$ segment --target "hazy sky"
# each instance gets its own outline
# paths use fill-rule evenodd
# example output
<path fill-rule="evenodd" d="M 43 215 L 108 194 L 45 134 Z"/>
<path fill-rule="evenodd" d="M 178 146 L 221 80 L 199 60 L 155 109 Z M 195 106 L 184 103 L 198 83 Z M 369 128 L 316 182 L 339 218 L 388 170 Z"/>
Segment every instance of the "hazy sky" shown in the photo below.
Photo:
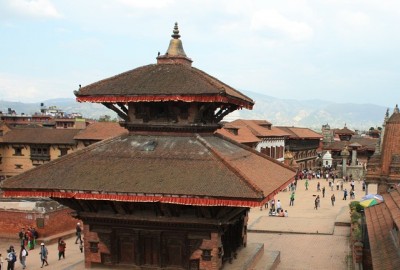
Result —
<path fill-rule="evenodd" d="M 193 65 L 237 89 L 261 93 L 279 98 L 306 99 L 320 99 L 338 102 L 370 103 L 392 107 L 400 101 L 400 0 L 350 0 L 344 1 L 322 0 L 311 1 L 295 0 L 228 1 L 200 0 L 196 1 L 150 0 L 0 0 L 0 100 L 38 102 L 51 98 L 72 97 L 79 84 L 86 85 L 143 65 L 155 63 L 158 50 L 163 54 L 167 49 L 174 24 L 178 22 L 185 53 L 194 61 Z"/>

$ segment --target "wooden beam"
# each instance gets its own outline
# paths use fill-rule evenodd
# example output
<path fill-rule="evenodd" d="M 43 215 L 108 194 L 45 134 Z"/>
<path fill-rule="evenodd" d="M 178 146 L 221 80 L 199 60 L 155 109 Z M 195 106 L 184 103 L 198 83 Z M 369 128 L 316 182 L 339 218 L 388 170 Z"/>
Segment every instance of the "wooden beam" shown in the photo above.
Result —
<path fill-rule="evenodd" d="M 128 110 L 124 103 L 118 102 L 117 104 L 120 108 L 125 114 L 128 114 Z"/>
<path fill-rule="evenodd" d="M 117 113 L 119 117 L 120 117 L 127 122 L 129 122 L 129 119 L 127 114 L 126 114 L 118 108 L 113 104 L 111 103 L 107 103 L 103 102 L 102 104 L 106 107 L 112 110 Z"/>

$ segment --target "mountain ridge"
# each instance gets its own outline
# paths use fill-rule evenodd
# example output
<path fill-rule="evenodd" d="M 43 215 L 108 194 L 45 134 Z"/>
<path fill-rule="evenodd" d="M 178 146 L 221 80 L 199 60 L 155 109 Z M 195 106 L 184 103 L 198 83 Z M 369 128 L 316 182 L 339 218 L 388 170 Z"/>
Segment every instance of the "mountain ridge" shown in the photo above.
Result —
<path fill-rule="evenodd" d="M 316 99 L 304 100 L 286 99 L 282 99 L 258 93 L 247 91 L 240 91 L 253 99 L 255 103 L 253 110 L 238 110 L 228 115 L 224 120 L 228 121 L 240 118 L 247 119 L 260 119 L 269 121 L 275 126 L 295 126 L 313 128 L 311 129 L 320 130 L 323 124 L 328 124 L 333 128 L 341 128 L 346 126 L 354 130 L 367 130 L 371 127 L 375 128 L 382 125 L 385 113 L 387 108 L 383 106 L 372 104 L 338 103 Z M 113 118 L 117 118 L 116 114 L 102 105 L 94 103 L 79 103 L 73 98 L 58 98 L 54 99 L 45 100 L 39 103 L 31 103 L 15 102 L 0 100 L 0 111 L 7 112 L 8 108 L 15 110 L 19 114 L 23 113 L 28 114 L 33 114 L 40 111 L 40 103 L 44 103 L 45 106 L 55 106 L 67 113 L 80 113 L 86 118 L 97 119 L 107 114 Z"/>

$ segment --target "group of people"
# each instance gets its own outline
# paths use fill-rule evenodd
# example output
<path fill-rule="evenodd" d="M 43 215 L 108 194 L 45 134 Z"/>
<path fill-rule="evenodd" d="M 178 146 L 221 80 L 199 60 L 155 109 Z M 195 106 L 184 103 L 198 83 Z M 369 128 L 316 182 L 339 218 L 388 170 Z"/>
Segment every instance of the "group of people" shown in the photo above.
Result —
<path fill-rule="evenodd" d="M 18 235 L 20 240 L 20 245 L 26 247 L 30 250 L 34 249 L 34 248 L 36 244 L 36 240 L 37 240 L 39 236 L 38 233 L 35 228 L 28 226 L 27 229 L 23 228 L 21 230 Z"/>
<path fill-rule="evenodd" d="M 288 217 L 288 213 L 287 210 L 283 210 L 282 207 L 280 200 L 278 200 L 275 204 L 275 199 L 273 199 L 269 201 L 269 203 L 271 206 L 269 211 L 269 215 L 272 216 L 284 217 Z M 266 203 L 267 207 L 268 209 L 268 203 Z"/>
<path fill-rule="evenodd" d="M 4 260 L 7 262 L 7 270 L 14 270 L 15 264 L 18 260 L 22 266 L 22 270 L 26 268 L 26 259 L 29 254 L 28 250 L 34 249 L 38 235 L 34 228 L 29 227 L 29 229 L 22 228 L 18 235 L 20 240 L 21 248 L 18 255 L 13 245 L 11 245 L 7 250 L 7 255 Z M 44 242 L 41 242 L 40 249 L 39 253 L 41 262 L 41 268 L 49 265 L 48 260 L 47 262 L 49 252 Z M 63 238 L 61 236 L 58 240 L 57 249 L 58 247 L 58 260 L 65 259 L 66 244 Z M 76 226 L 76 237 L 75 244 L 80 244 L 79 247 L 82 253 L 83 252 L 82 229 L 79 222 Z M 3 258 L 0 253 L 0 270 L 3 270 Z"/>

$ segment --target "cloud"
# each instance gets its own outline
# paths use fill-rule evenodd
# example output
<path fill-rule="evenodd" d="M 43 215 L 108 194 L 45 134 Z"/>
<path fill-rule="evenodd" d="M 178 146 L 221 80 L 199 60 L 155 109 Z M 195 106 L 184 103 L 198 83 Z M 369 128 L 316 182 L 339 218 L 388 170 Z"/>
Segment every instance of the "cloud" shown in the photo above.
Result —
<path fill-rule="evenodd" d="M 66 97 L 72 97 L 72 91 L 69 89 L 65 90 L 67 84 L 62 82 L 60 79 L 52 79 L 54 80 L 47 79 L 43 79 L 35 78 L 7 73 L 0 73 L 0 97 L 2 100 L 24 102 L 33 102 L 51 98 Z"/>
<path fill-rule="evenodd" d="M 62 17 L 53 4 L 48 0 L 8 0 L 8 8 L 14 12 L 25 16 L 36 17 L 54 18 L 58 18 Z"/>
<path fill-rule="evenodd" d="M 292 40 L 297 41 L 303 41 L 312 38 L 314 30 L 305 22 L 291 20 L 287 18 L 280 13 L 276 10 L 270 9 L 265 9 L 263 10 L 255 11 L 251 19 L 251 28 L 256 31 L 269 30 L 273 30 L 284 35 Z"/>
<path fill-rule="evenodd" d="M 118 0 L 119 3 L 127 7 L 132 8 L 140 8 L 147 9 L 154 8 L 158 8 L 158 9 L 167 7 L 171 5 L 176 1 L 172 0 L 148 0 L 144 1 L 140 0 Z"/>

